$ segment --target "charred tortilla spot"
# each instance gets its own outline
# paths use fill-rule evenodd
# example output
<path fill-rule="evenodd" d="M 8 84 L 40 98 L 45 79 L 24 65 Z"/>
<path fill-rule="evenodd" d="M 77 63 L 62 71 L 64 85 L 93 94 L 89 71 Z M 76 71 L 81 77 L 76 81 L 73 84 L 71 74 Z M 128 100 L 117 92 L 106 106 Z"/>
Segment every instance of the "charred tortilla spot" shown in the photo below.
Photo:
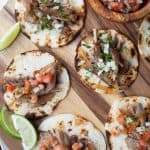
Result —
<path fill-rule="evenodd" d="M 88 136 L 88 131 L 85 129 L 81 129 L 80 134 L 86 136 Z"/>
<path fill-rule="evenodd" d="M 150 16 L 147 17 L 147 22 L 150 23 Z"/>
<path fill-rule="evenodd" d="M 43 111 L 36 113 L 37 112 L 31 113 L 26 114 L 26 117 L 30 120 L 36 120 L 40 119 L 45 116 L 48 116 L 44 113 L 46 112 L 41 112 Z"/>
<path fill-rule="evenodd" d="M 64 122 L 62 121 L 58 123 L 60 124 L 57 126 L 61 129 L 64 129 L 65 127 Z"/>
<path fill-rule="evenodd" d="M 142 39 L 142 35 L 143 34 L 139 33 L 139 43 L 141 46 Z"/>
<path fill-rule="evenodd" d="M 72 130 L 73 129 L 68 129 L 68 132 L 71 132 Z"/>
<path fill-rule="evenodd" d="M 131 55 L 133 58 L 136 54 L 136 52 L 135 48 L 131 48 Z"/>
<path fill-rule="evenodd" d="M 146 60 L 149 62 L 150 62 L 150 56 L 145 58 L 147 59 Z"/>
<path fill-rule="evenodd" d="M 72 125 L 72 121 L 69 121 L 68 124 Z"/>
<path fill-rule="evenodd" d="M 79 126 L 82 125 L 87 124 L 87 121 L 79 117 L 76 117 L 75 120 L 75 125 Z"/>

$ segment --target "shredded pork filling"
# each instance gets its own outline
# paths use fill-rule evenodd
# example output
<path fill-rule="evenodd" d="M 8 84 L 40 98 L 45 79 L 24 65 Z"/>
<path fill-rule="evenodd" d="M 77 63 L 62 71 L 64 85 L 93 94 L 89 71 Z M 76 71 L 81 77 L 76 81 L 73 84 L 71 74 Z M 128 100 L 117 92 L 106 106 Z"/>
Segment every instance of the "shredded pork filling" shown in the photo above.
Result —
<path fill-rule="evenodd" d="M 112 34 L 113 31 L 98 31 L 94 30 L 93 35 L 82 40 L 80 45 L 78 49 L 77 62 L 77 67 L 81 76 L 87 81 L 92 80 L 93 75 L 96 75 L 97 79 L 96 78 L 94 79 L 98 81 L 94 81 L 93 83 L 99 82 L 102 80 L 111 87 L 118 88 L 124 87 L 130 85 L 132 81 L 132 77 L 135 77 L 136 71 L 136 67 L 132 67 L 132 64 L 124 57 L 129 57 L 124 55 L 130 54 L 129 55 L 130 58 L 135 57 L 135 52 L 134 48 L 128 47 L 130 45 L 126 45 L 127 40 L 121 37 L 115 32 L 115 34 Z"/>
<path fill-rule="evenodd" d="M 54 0 L 26 0 L 28 1 L 24 1 L 24 3 L 26 6 L 27 10 L 24 17 L 26 19 L 24 20 L 33 24 L 37 24 L 39 25 L 38 28 L 42 30 L 47 29 L 51 30 L 54 28 L 58 29 L 62 29 L 62 33 L 67 27 L 68 32 L 71 28 L 72 30 L 72 26 L 79 25 L 79 21 L 81 17 L 82 19 L 83 17 L 82 13 L 74 8 L 69 4 L 64 4 L 60 1 Z"/>
<path fill-rule="evenodd" d="M 38 144 L 39 150 L 96 150 L 94 144 L 92 142 L 85 138 L 79 138 L 77 137 L 79 136 L 75 135 L 70 136 L 66 134 L 66 133 L 62 131 L 56 130 L 54 134 L 53 134 L 50 132 L 41 132 L 40 137 L 41 137 L 39 142 Z"/>
<path fill-rule="evenodd" d="M 7 92 L 9 92 L 13 93 L 16 99 L 19 99 L 24 98 L 28 99 L 30 103 L 37 103 L 38 101 L 39 96 L 41 96 L 50 93 L 53 95 L 54 90 L 56 85 L 57 75 L 59 71 L 59 65 L 58 61 L 56 61 L 42 68 L 41 69 L 34 72 L 34 76 L 31 78 L 31 77 L 24 79 L 19 80 L 17 83 L 14 81 L 7 79 L 6 80 L 6 88 Z"/>

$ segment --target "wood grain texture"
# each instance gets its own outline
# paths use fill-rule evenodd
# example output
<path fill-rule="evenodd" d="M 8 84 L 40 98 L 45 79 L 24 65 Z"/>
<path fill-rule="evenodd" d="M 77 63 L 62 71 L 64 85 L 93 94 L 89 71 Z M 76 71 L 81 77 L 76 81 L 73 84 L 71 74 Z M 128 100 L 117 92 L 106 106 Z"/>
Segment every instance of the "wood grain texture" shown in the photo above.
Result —
<path fill-rule="evenodd" d="M 139 95 L 150 97 L 150 67 L 148 62 L 142 57 L 140 57 L 140 62 L 139 73 L 137 78 L 135 82 L 122 94 L 118 95 L 114 95 L 102 94 L 100 95 L 92 91 L 86 87 L 81 83 L 77 74 L 75 71 L 74 64 L 75 51 L 78 44 L 82 37 L 86 35 L 94 28 L 111 28 L 116 30 L 126 35 L 137 45 L 137 37 L 138 33 L 137 33 L 141 20 L 137 22 L 129 23 L 125 23 L 121 24 L 121 23 L 112 22 L 101 17 L 94 12 L 89 4 L 87 2 L 87 15 L 84 28 L 79 36 L 72 42 L 68 45 L 61 48 L 53 49 L 47 48 L 42 48 L 35 46 L 22 32 L 18 37 L 14 43 L 8 48 L 4 51 L 0 53 L 0 105 L 4 104 L 2 96 L 3 91 L 2 89 L 3 77 L 3 73 L 12 58 L 18 53 L 35 49 L 40 49 L 44 51 L 48 51 L 61 61 L 68 68 L 71 78 L 71 83 L 72 87 L 66 99 L 60 103 L 60 104 L 54 112 L 54 114 L 62 113 L 67 112 L 78 114 L 94 122 L 96 126 L 100 128 L 104 134 L 104 124 L 109 110 L 111 105 L 114 101 L 118 99 L 122 96 Z M 8 29 L 10 27 L 15 23 L 14 10 L 14 0 L 9 0 L 9 1 L 5 8 L 0 13 L 0 35 L 4 34 Z M 9 137 L 4 135 L 4 134 L 0 129 L 0 135 L 3 140 L 8 146 L 12 150 L 19 150 L 20 146 L 21 146 L 19 142 L 14 140 Z M 18 147 L 17 149 L 13 147 L 12 143 L 16 143 Z"/>

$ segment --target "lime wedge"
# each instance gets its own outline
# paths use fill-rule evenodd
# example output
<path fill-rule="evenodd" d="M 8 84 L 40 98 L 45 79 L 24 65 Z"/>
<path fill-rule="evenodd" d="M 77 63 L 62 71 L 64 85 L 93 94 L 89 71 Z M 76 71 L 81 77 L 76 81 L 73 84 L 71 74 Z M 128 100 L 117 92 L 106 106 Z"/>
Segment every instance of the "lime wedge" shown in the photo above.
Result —
<path fill-rule="evenodd" d="M 0 128 L 2 126 L 1 119 L 1 112 L 2 108 L 0 108 Z"/>
<path fill-rule="evenodd" d="M 1 127 L 4 129 L 5 133 L 6 133 L 11 136 L 16 138 L 20 138 L 20 136 L 16 129 L 15 128 L 13 124 L 13 122 L 11 118 L 12 113 L 7 110 L 6 107 L 3 107 L 0 114 L 1 122 Z"/>
<path fill-rule="evenodd" d="M 12 117 L 13 122 L 16 129 L 19 133 L 21 137 L 23 146 L 25 150 L 31 150 L 35 145 L 37 141 L 37 134 L 35 128 L 33 126 L 25 117 L 18 115 L 13 114 Z"/>
<path fill-rule="evenodd" d="M 17 23 L 11 27 L 0 39 L 0 51 L 1 51 L 8 47 L 16 38 L 19 33 L 20 29 L 20 23 Z"/>

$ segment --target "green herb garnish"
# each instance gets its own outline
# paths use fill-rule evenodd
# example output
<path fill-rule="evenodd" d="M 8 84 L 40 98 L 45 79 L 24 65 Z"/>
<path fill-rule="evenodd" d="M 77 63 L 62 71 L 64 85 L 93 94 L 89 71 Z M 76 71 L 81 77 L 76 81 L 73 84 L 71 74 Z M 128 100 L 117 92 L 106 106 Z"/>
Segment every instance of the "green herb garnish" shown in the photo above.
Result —
<path fill-rule="evenodd" d="M 99 32 L 98 37 L 100 37 L 104 34 L 106 33 L 100 33 Z"/>
<path fill-rule="evenodd" d="M 61 3 L 57 2 L 52 1 L 54 2 L 52 2 L 54 8 L 54 6 L 61 6 Z"/>
<path fill-rule="evenodd" d="M 134 121 L 136 121 L 136 119 L 137 119 L 135 115 L 130 115 L 132 116 L 128 116 Z"/>
<path fill-rule="evenodd" d="M 46 29 L 50 29 L 50 31 L 53 27 L 52 24 L 52 20 L 46 20 L 41 23 L 41 28 L 42 30 Z"/>
<path fill-rule="evenodd" d="M 47 16 L 48 15 L 42 14 L 41 22 L 40 26 L 41 30 L 47 29 L 51 30 L 53 28 L 52 24 L 53 20 L 52 19 L 48 19 Z"/>
<path fill-rule="evenodd" d="M 123 50 L 126 51 L 128 50 L 128 47 L 124 46 L 126 47 L 123 47 Z"/>
<path fill-rule="evenodd" d="M 41 0 L 42 3 L 47 4 L 48 2 L 48 0 Z"/>
<path fill-rule="evenodd" d="M 104 59 L 106 62 L 110 62 L 112 60 L 112 56 L 111 53 L 106 54 L 104 53 L 103 55 Z"/>
<path fill-rule="evenodd" d="M 90 72 L 94 72 L 95 68 L 95 67 L 91 65 L 88 70 Z"/>
<path fill-rule="evenodd" d="M 111 37 L 108 37 L 108 38 L 101 40 L 104 42 L 102 43 L 109 44 L 111 46 L 115 45 L 114 44 L 114 42 Z"/>
<path fill-rule="evenodd" d="M 149 42 L 150 38 L 150 36 L 149 34 L 146 38 L 146 42 Z"/>
<path fill-rule="evenodd" d="M 89 76 L 85 76 L 85 80 L 89 80 L 90 77 Z"/>
<path fill-rule="evenodd" d="M 85 46 L 87 48 L 91 48 L 91 46 L 85 43 L 81 45 Z"/>

